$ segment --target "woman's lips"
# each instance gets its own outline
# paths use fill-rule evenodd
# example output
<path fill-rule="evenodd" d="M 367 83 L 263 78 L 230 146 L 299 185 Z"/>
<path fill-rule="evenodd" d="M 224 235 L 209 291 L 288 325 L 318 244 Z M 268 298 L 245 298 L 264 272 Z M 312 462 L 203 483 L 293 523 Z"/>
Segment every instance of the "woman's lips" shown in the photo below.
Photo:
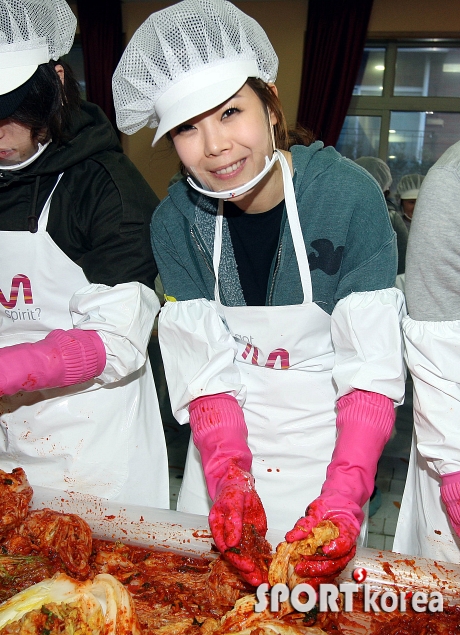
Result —
<path fill-rule="evenodd" d="M 246 160 L 242 159 L 225 167 L 219 169 L 215 171 L 212 171 L 213 176 L 214 176 L 221 180 L 226 180 L 231 179 L 240 174 L 245 164 Z"/>

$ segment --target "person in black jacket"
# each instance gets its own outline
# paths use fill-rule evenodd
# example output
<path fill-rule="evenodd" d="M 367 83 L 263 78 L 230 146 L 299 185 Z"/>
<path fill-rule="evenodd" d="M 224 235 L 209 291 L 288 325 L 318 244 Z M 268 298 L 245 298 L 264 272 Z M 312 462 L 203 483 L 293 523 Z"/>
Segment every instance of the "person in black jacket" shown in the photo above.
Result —
<path fill-rule="evenodd" d="M 153 289 L 157 270 L 149 240 L 149 222 L 159 200 L 124 153 L 109 121 L 96 105 L 80 100 L 78 85 L 69 67 L 59 59 L 71 47 L 77 20 L 64 0 L 0 0 L 0 431 L 0 469 L 7 471 L 23 466 L 32 485 L 66 489 L 125 502 L 161 507 L 169 507 L 166 447 L 151 369 L 147 359 L 147 348 L 159 302 Z"/>

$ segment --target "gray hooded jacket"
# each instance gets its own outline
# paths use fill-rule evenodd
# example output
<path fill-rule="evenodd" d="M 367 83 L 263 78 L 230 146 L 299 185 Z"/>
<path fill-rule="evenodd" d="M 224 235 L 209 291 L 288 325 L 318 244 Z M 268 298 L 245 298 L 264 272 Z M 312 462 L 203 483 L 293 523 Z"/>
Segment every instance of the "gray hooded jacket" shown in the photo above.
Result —
<path fill-rule="evenodd" d="M 313 291 L 313 300 L 330 315 L 337 302 L 351 293 L 377 290 L 394 286 L 397 267 L 396 237 L 391 225 L 383 194 L 374 179 L 362 168 L 342 156 L 332 147 L 324 148 L 322 142 L 316 142 L 308 147 L 294 145 L 291 149 L 294 171 L 293 179 L 300 221 L 308 255 Z M 156 209 L 151 224 L 152 245 L 166 296 L 181 300 L 201 298 L 214 299 L 214 278 L 212 259 L 217 201 L 196 192 L 182 179 L 169 188 L 169 194 Z M 288 222 L 284 211 L 278 248 L 272 266 L 267 292 L 266 305 L 300 304 L 303 300 L 300 277 Z M 219 277 L 221 300 L 225 305 L 236 306 L 245 304 L 239 279 L 228 227 L 224 218 L 222 254 Z M 258 249 L 257 236 L 254 236 L 254 249 Z"/>

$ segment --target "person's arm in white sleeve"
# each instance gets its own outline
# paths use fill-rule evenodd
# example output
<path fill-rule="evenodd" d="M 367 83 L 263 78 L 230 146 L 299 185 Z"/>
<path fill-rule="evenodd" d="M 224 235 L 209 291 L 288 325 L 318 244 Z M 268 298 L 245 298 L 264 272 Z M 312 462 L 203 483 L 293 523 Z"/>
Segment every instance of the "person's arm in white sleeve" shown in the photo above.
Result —
<path fill-rule="evenodd" d="M 179 423 L 185 423 L 189 420 L 188 407 L 193 400 L 206 396 L 224 393 L 235 397 L 242 406 L 246 395 L 245 388 L 241 383 L 240 375 L 235 363 L 237 348 L 234 340 L 216 309 L 215 303 L 201 297 L 201 299 L 172 302 L 166 302 L 159 316 L 159 340 L 167 379 L 172 411 Z"/>
<path fill-rule="evenodd" d="M 96 377 L 103 383 L 110 383 L 124 378 L 140 368 L 146 361 L 147 344 L 150 338 L 154 319 L 159 309 L 159 301 L 154 291 L 137 281 L 113 286 L 91 284 L 75 293 L 70 302 L 70 307 L 74 328 L 69 330 L 54 329 L 45 338 L 34 343 L 25 343 L 0 348 L 0 395 L 12 395 L 21 390 L 30 391 L 80 384 Z"/>
<path fill-rule="evenodd" d="M 401 331 L 401 322 L 406 313 L 403 293 L 395 288 L 377 290 L 351 294 L 338 302 L 332 314 L 332 323 L 331 328 L 335 351 L 335 360 L 333 375 L 337 388 L 338 399 L 354 390 L 361 390 L 382 394 L 392 400 L 396 406 L 402 404 L 404 397 L 405 369 L 404 370 Z"/>
<path fill-rule="evenodd" d="M 111 287 L 104 285 L 89 285 L 79 290 L 71 299 L 70 307 L 75 328 L 87 331 L 96 331 L 104 346 L 106 355 L 106 362 L 103 371 L 96 376 L 102 383 L 110 383 L 126 377 L 143 366 L 147 356 L 147 346 L 150 339 L 155 318 L 160 308 L 159 300 L 154 290 L 139 282 L 128 282 Z"/>

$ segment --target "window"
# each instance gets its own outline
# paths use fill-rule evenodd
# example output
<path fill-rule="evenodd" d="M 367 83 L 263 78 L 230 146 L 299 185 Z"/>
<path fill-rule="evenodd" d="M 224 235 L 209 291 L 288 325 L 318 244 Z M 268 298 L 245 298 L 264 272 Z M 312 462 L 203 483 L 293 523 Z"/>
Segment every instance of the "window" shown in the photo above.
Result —
<path fill-rule="evenodd" d="M 430 40 L 426 41 L 370 43 L 366 46 L 361 66 L 346 119 L 337 146 L 338 151 L 353 160 L 361 156 L 378 156 L 387 162 L 392 172 L 394 191 L 402 175 L 414 172 L 425 174 L 448 147 L 460 139 L 460 41 Z"/>
<path fill-rule="evenodd" d="M 86 85 L 84 71 L 84 67 L 83 54 L 80 36 L 79 35 L 75 35 L 74 41 L 71 49 L 68 54 L 61 57 L 71 68 L 79 84 L 81 97 L 86 100 Z"/>

